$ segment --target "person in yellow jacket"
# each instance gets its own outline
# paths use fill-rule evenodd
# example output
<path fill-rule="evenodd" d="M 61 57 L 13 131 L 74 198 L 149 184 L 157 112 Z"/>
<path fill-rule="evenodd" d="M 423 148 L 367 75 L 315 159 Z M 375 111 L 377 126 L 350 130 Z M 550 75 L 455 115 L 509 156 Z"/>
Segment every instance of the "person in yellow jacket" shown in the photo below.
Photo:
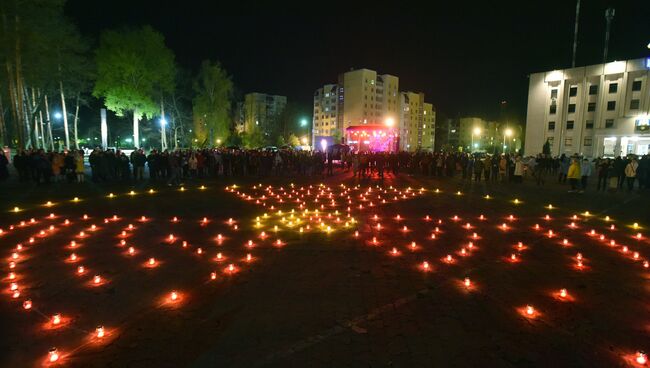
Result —
<path fill-rule="evenodd" d="M 578 159 L 574 158 L 573 158 L 569 167 L 567 175 L 571 185 L 571 190 L 568 192 L 575 192 L 577 191 L 578 183 L 581 178 L 581 169 L 580 164 Z"/>

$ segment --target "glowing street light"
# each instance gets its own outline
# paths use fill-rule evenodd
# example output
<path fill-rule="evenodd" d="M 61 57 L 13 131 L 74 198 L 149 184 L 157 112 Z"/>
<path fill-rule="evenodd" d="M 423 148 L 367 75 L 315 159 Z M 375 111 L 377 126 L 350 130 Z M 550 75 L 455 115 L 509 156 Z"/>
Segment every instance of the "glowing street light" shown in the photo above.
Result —
<path fill-rule="evenodd" d="M 385 125 L 389 127 L 393 127 L 395 123 L 394 119 L 391 117 L 390 117 L 385 120 Z"/>
<path fill-rule="evenodd" d="M 478 149 L 478 143 L 474 143 L 474 137 L 475 135 L 480 137 L 481 132 L 481 128 L 479 127 L 475 127 L 472 132 L 471 138 L 472 144 L 472 148 L 476 149 L 477 147 Z"/>
<path fill-rule="evenodd" d="M 302 118 L 300 122 L 300 125 L 303 127 L 307 126 L 308 122 L 306 118 Z"/>

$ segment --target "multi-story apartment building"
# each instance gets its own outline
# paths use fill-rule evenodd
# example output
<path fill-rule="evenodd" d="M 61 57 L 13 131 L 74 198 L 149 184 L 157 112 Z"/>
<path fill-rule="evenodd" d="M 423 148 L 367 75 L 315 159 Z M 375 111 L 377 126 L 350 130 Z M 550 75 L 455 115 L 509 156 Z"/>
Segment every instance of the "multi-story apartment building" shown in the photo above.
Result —
<path fill-rule="evenodd" d="M 424 102 L 424 94 L 409 93 L 404 97 L 399 91 L 399 78 L 388 74 L 379 75 L 375 70 L 359 69 L 343 73 L 339 75 L 337 84 L 328 84 L 314 92 L 314 108 L 312 134 L 312 141 L 317 143 L 318 138 L 328 138 L 332 141 L 342 140 L 347 143 L 354 141 L 357 145 L 375 138 L 360 139 L 347 137 L 347 132 L 354 131 L 356 135 L 380 136 L 391 140 L 390 149 L 396 150 L 400 139 L 400 135 L 403 130 L 408 132 L 408 142 L 398 145 L 401 150 L 433 149 L 435 113 L 432 105 Z M 403 128 L 403 119 L 408 119 L 409 128 Z M 385 147 L 385 144 L 379 145 L 369 144 L 375 147 Z M 411 104 L 418 105 L 411 111 Z M 406 115 L 403 109 L 408 106 Z M 422 116 L 414 116 L 417 112 Z"/>
<path fill-rule="evenodd" d="M 314 142 L 314 136 L 337 136 L 338 102 L 338 86 L 335 84 L 329 84 L 316 90 L 314 94 L 313 117 L 312 142 Z"/>
<path fill-rule="evenodd" d="M 650 58 L 615 62 L 530 74 L 525 147 L 525 154 L 534 154 L 542 152 L 544 144 L 549 141 L 552 155 L 567 154 L 580 154 L 590 157 L 635 154 L 643 155 L 649 152 L 650 142 Z"/>
<path fill-rule="evenodd" d="M 258 128 L 264 134 L 268 135 L 268 131 L 272 131 L 279 122 L 279 118 L 286 106 L 287 100 L 286 96 L 281 96 L 259 93 L 249 93 L 244 96 L 243 111 L 243 125 L 240 131 L 247 132 L 251 132 Z"/>
<path fill-rule="evenodd" d="M 424 93 L 400 92 L 400 118 L 399 122 L 400 134 L 399 146 L 400 150 L 408 151 L 419 150 L 433 150 L 435 135 L 435 131 L 434 127 L 435 115 L 432 104 L 424 102 Z"/>

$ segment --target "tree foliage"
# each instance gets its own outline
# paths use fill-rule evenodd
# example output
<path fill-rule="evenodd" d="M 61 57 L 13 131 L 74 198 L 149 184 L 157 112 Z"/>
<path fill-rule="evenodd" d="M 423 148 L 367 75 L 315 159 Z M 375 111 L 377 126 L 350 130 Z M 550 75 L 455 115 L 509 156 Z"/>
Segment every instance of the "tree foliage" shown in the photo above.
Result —
<path fill-rule="evenodd" d="M 174 88 L 175 68 L 173 53 L 165 45 L 163 36 L 149 26 L 136 29 L 109 30 L 102 33 L 99 47 L 96 52 L 97 74 L 97 79 L 93 92 L 95 97 L 104 99 L 105 105 L 119 116 L 123 116 L 127 112 L 134 112 L 138 118 L 144 116 L 151 118 L 159 114 L 159 105 L 157 101 L 163 92 L 172 92 Z"/>
<path fill-rule="evenodd" d="M 219 62 L 203 61 L 198 74 L 194 81 L 193 87 L 195 94 L 193 101 L 194 135 L 200 141 L 204 142 L 209 139 L 213 140 L 207 143 L 211 146 L 216 144 L 217 139 L 224 143 L 231 133 L 231 100 L 233 93 L 233 84 L 230 77 L 222 67 Z"/>

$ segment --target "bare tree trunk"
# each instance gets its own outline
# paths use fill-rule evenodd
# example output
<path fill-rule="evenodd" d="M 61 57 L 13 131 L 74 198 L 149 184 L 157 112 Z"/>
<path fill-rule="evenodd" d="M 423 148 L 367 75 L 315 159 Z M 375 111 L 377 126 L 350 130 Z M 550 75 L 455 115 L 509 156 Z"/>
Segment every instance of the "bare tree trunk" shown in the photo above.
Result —
<path fill-rule="evenodd" d="M 78 138 L 78 124 L 79 104 L 79 97 L 80 99 L 79 92 L 77 94 L 76 101 L 76 105 L 74 119 L 73 125 L 74 135 L 75 148 L 78 150 L 79 149 Z"/>
<path fill-rule="evenodd" d="M 31 122 L 30 113 L 31 109 L 29 99 L 29 94 L 25 86 L 22 90 L 22 96 L 23 104 L 22 108 L 23 112 L 23 123 L 25 131 L 25 147 L 31 148 L 33 147 L 31 131 Z M 21 80 L 20 84 L 24 86 L 24 81 Z"/>
<path fill-rule="evenodd" d="M 7 134 L 5 121 L 4 114 L 5 114 L 4 107 L 2 101 L 2 97 L 0 94 L 0 146 L 4 146 L 8 143 L 6 143 Z"/>
<path fill-rule="evenodd" d="M 163 99 L 161 97 L 161 105 L 160 103 L 161 109 L 161 118 L 160 122 L 161 126 L 161 150 L 163 151 L 167 148 L 166 135 L 166 128 L 167 122 L 165 116 Z"/>
<path fill-rule="evenodd" d="M 133 133 L 134 147 L 137 149 L 141 148 L 140 147 L 139 134 L 139 118 L 137 110 L 134 110 L 133 115 Z"/>
<path fill-rule="evenodd" d="M 41 136 L 40 134 L 41 144 L 41 146 L 45 151 L 46 147 L 45 134 L 43 118 L 43 113 L 41 108 L 39 111 L 40 129 Z M 41 96 L 41 92 L 39 88 L 38 93 L 38 95 Z"/>
<path fill-rule="evenodd" d="M 43 110 L 39 111 L 40 122 L 41 140 L 41 147 L 45 150 L 46 150 L 45 133 L 44 126 L 43 115 L 42 111 Z"/>
<path fill-rule="evenodd" d="M 40 135 L 38 121 L 37 116 L 34 114 L 37 108 L 36 95 L 35 88 L 31 87 L 31 105 L 29 117 L 30 119 L 30 124 L 33 120 L 34 127 L 33 131 L 34 139 L 34 147 L 38 148 L 42 148 L 39 143 L 40 141 Z"/>
<path fill-rule="evenodd" d="M 55 150 L 52 131 L 52 126 L 50 116 L 49 108 L 48 99 L 47 95 L 45 95 L 45 103 L 46 117 L 46 121 L 48 129 L 48 137 L 52 152 L 53 151 Z"/>
<path fill-rule="evenodd" d="M 25 132 L 26 128 L 29 129 L 29 124 L 25 119 L 24 92 L 22 74 L 21 44 L 19 35 L 20 27 L 20 17 L 16 14 L 14 27 L 15 31 L 15 46 L 14 50 L 15 54 L 15 77 L 16 83 L 15 88 L 17 112 L 17 124 L 19 125 L 18 134 L 18 146 L 22 148 L 26 148 L 26 136 Z"/>
<path fill-rule="evenodd" d="M 68 151 L 70 147 L 69 134 L 68 120 L 67 111 L 64 92 L 63 88 L 63 84 L 61 80 L 59 82 L 61 100 L 62 108 L 63 121 L 64 125 L 65 143 L 65 147 Z M 60 66 L 59 69 L 60 71 Z"/>

